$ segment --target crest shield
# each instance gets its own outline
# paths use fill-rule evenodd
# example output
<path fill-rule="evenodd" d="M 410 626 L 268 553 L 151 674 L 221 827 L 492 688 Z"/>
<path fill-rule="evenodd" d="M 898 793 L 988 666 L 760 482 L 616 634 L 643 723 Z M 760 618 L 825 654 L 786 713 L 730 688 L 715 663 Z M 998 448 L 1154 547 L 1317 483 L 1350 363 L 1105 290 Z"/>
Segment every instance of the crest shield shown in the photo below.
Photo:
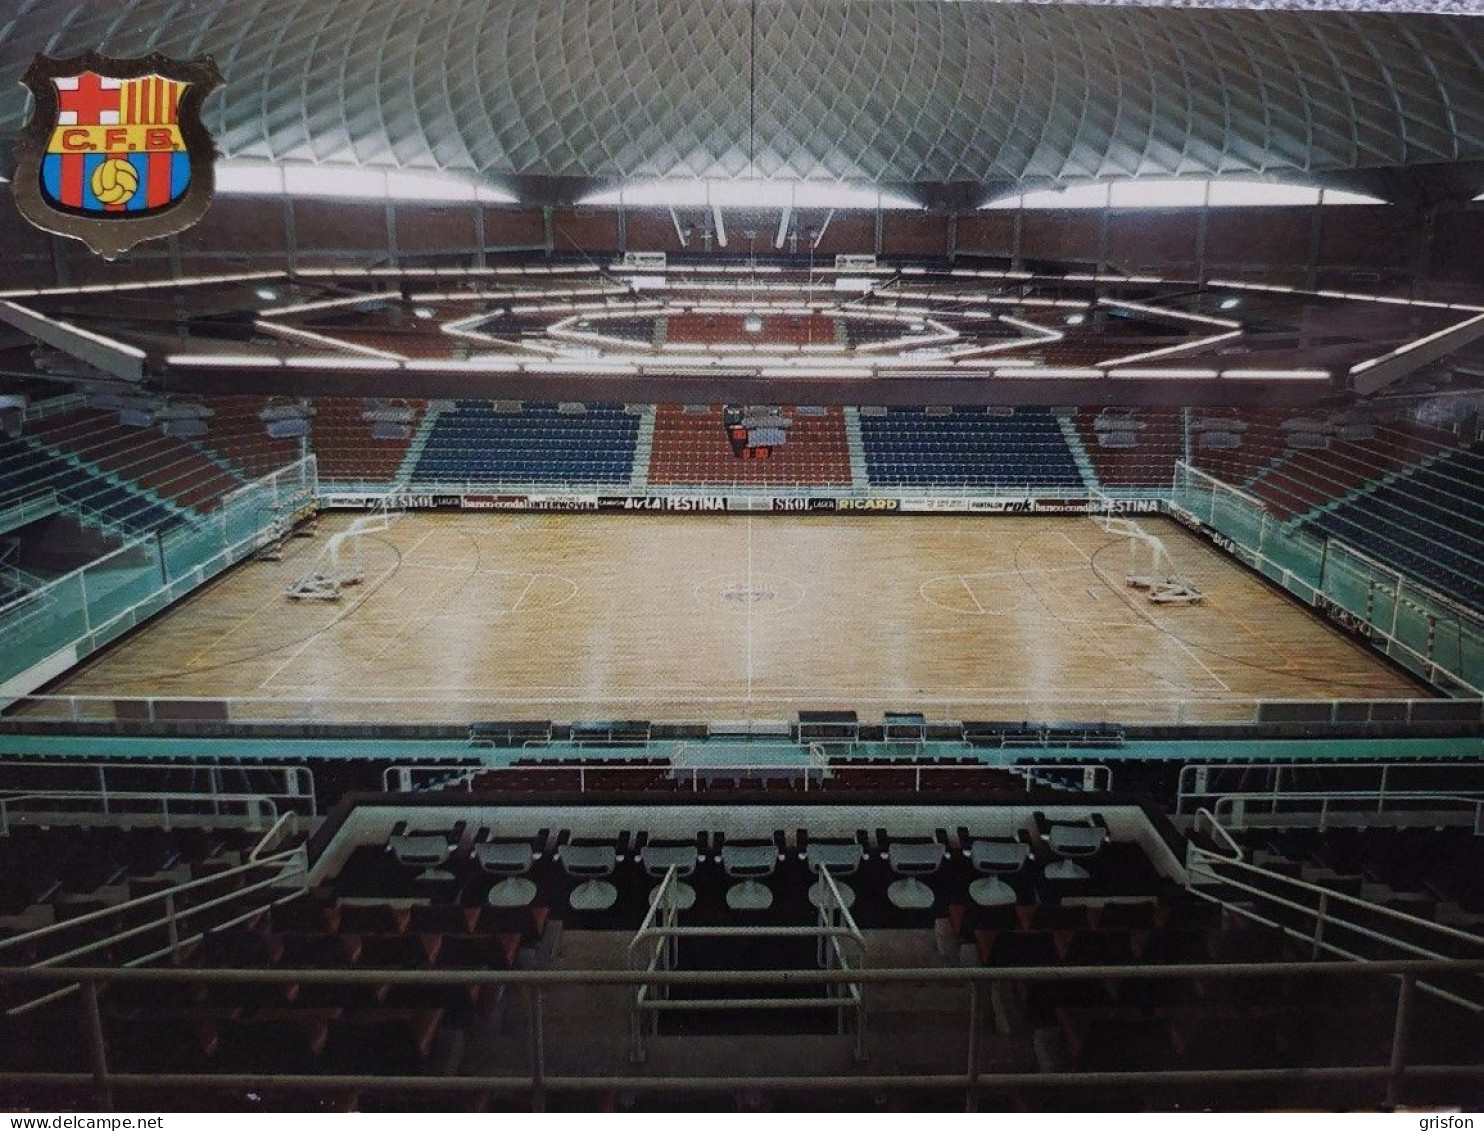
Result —
<path fill-rule="evenodd" d="M 38 55 L 21 79 L 34 95 L 34 112 L 15 145 L 16 171 L 13 186 L 17 207 L 30 223 L 43 230 L 83 241 L 96 253 L 111 260 L 142 241 L 163 238 L 191 227 L 204 215 L 214 191 L 215 146 L 199 115 L 205 99 L 223 80 L 211 56 L 181 62 L 158 54 L 135 58 L 115 58 L 89 53 L 64 59 Z"/>

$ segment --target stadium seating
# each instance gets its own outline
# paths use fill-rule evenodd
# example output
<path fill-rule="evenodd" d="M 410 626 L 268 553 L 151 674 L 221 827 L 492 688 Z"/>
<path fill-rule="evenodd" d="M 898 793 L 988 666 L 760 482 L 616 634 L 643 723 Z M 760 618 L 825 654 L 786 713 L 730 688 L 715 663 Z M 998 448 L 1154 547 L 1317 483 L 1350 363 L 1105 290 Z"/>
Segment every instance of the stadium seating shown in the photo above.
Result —
<path fill-rule="evenodd" d="M 111 414 L 82 409 L 46 418 L 30 433 L 37 444 L 73 455 L 102 474 L 115 476 L 139 489 L 182 507 L 204 512 L 214 509 L 221 496 L 245 483 L 239 474 L 205 451 L 185 441 L 162 435 L 157 430 L 124 426 Z"/>
<path fill-rule="evenodd" d="M 1287 414 L 1274 410 L 1247 409 L 1239 413 L 1231 411 L 1215 412 L 1192 410 L 1189 414 L 1191 435 L 1190 460 L 1194 467 L 1230 485 L 1244 486 L 1286 453 L 1286 437 L 1279 428 Z M 1221 435 L 1229 429 L 1235 429 L 1239 437 L 1236 446 L 1229 448 L 1208 443 L 1208 437 Z"/>
<path fill-rule="evenodd" d="M 1085 484 L 1055 417 L 1045 409 L 1017 409 L 1013 416 L 994 415 L 982 409 L 961 407 L 941 416 L 918 408 L 889 408 L 883 416 L 862 412 L 861 425 L 870 480 L 875 485 L 913 485 L 1010 488 L 1056 487 L 1079 488 Z"/>
<path fill-rule="evenodd" d="M 724 428 L 721 408 L 707 405 L 703 411 L 677 405 L 661 405 L 657 407 L 649 479 L 651 485 L 850 486 L 851 470 L 843 412 L 838 406 L 816 411 L 784 410 L 792 422 L 786 443 L 773 449 L 765 460 L 743 460 L 734 455 Z"/>
<path fill-rule="evenodd" d="M 1311 526 L 1376 557 L 1421 582 L 1474 607 L 1484 607 L 1484 580 L 1479 569 L 1484 557 L 1484 453 L 1476 449 L 1456 453 L 1375 488 L 1355 494 L 1338 507 L 1315 518 Z"/>
<path fill-rule="evenodd" d="M 249 478 L 258 478 L 291 463 L 300 457 L 300 443 L 297 439 L 274 438 L 267 436 L 260 414 L 270 402 L 269 398 L 261 396 L 223 396 L 211 398 L 210 405 L 213 412 L 204 441 L 216 454 L 239 469 Z"/>
<path fill-rule="evenodd" d="M 1173 481 L 1176 460 L 1184 457 L 1181 414 L 1172 410 L 1146 409 L 1133 413 L 1078 409 L 1073 416 L 1075 427 L 1101 485 L 1108 487 L 1168 487 Z M 1137 422 L 1132 431 L 1136 437 L 1127 447 L 1115 441 L 1104 443 L 1099 436 L 1125 436 L 1129 430 L 1117 428 L 1120 422 Z"/>
<path fill-rule="evenodd" d="M 67 507 L 84 519 L 102 526 L 127 532 L 141 532 L 159 527 L 179 517 L 179 511 L 126 481 L 112 479 L 87 465 L 74 463 L 25 440 L 0 437 L 0 505 L 19 502 L 39 492 L 53 491 Z"/>
<path fill-rule="evenodd" d="M 1284 519 L 1316 510 L 1365 489 L 1386 476 L 1403 471 L 1449 450 L 1441 445 L 1450 438 L 1441 434 L 1429 435 L 1415 429 L 1391 426 L 1379 431 L 1374 437 L 1361 440 L 1333 440 L 1327 448 L 1311 450 L 1293 449 L 1257 474 L 1248 484 L 1252 493 L 1267 503 L 1274 516 Z"/>
<path fill-rule="evenodd" d="M 365 416 L 372 403 L 358 398 L 318 398 L 315 402 L 316 413 L 312 419 L 309 444 L 317 459 L 319 479 L 330 482 L 388 482 L 396 478 L 420 422 L 426 404 L 421 401 L 410 401 L 401 406 L 412 410 L 408 436 L 398 438 L 381 438 L 373 435 L 373 424 Z"/>
<path fill-rule="evenodd" d="M 452 410 L 443 412 L 435 422 L 411 477 L 412 484 L 529 485 L 548 483 L 579 484 L 622 484 L 630 480 L 640 418 L 618 405 L 588 405 L 579 413 L 561 411 L 555 404 L 530 403 L 516 409 L 483 401 L 458 401 Z"/>

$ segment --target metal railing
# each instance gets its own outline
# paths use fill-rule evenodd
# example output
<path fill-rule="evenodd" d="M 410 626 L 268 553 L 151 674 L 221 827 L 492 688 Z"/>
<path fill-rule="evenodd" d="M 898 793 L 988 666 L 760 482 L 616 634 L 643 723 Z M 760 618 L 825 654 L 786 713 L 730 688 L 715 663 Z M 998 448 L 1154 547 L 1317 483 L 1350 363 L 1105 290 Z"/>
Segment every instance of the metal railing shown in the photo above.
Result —
<path fill-rule="evenodd" d="M 302 894 L 302 883 L 285 894 L 263 900 L 247 899 L 307 876 L 307 856 L 301 847 L 264 856 L 265 850 L 282 838 L 286 813 L 248 853 L 248 861 L 224 870 L 0 940 L 0 966 L 5 965 L 6 952 L 24 953 L 39 946 L 50 952 L 26 965 L 28 969 L 65 968 L 93 955 L 116 959 L 121 945 L 154 934 L 164 936 L 153 947 L 146 939 L 144 949 L 121 962 L 123 968 L 139 967 L 165 959 L 178 966 L 183 948 L 199 940 L 207 930 L 226 930 L 252 920 L 269 907 Z M 21 1015 L 79 990 L 76 981 L 5 1009 L 6 1015 Z M 217 909 L 227 909 L 226 917 L 198 926 Z M 97 923 L 116 927 L 99 937 L 92 930 Z M 199 899 L 200 895 L 225 886 L 226 891 Z"/>
<path fill-rule="evenodd" d="M 642 961 L 639 971 L 649 975 L 677 971 L 682 939 L 745 939 L 815 938 L 818 970 L 847 973 L 862 969 L 866 942 L 828 868 L 821 867 L 817 873 L 821 886 L 816 925 L 704 926 L 680 926 L 678 900 L 670 897 L 679 882 L 678 868 L 671 866 L 652 896 L 651 906 L 629 946 L 631 958 Z M 823 997 L 670 997 L 668 981 L 658 980 L 638 984 L 634 991 L 630 1030 L 632 1059 L 638 1064 L 646 1059 L 646 1038 L 657 1035 L 660 1014 L 719 1010 L 738 1011 L 829 1010 L 835 1013 L 838 1034 L 846 1033 L 846 1014 L 854 1014 L 854 1055 L 859 1062 L 866 1059 L 867 1026 L 864 994 L 860 982 L 825 980 Z M 805 978 L 814 971 L 779 970 L 771 972 L 787 975 L 763 986 L 768 989 Z M 852 966 L 844 943 L 856 944 L 856 964 Z M 715 981 L 725 983 L 726 972 Z"/>
<path fill-rule="evenodd" d="M 7 644 L 0 658 L 0 683 L 39 686 L 59 673 L 59 656 L 68 667 L 281 534 L 284 519 L 315 503 L 315 462 L 312 455 L 252 482 L 209 513 L 186 517 L 168 529 L 138 537 L 97 560 L 53 580 L 34 593 L 46 596 L 45 606 L 30 601 L 0 617 L 0 636 Z"/>
<path fill-rule="evenodd" d="M 1248 920 L 1280 929 L 1288 936 L 1308 944 L 1315 959 L 1323 953 L 1369 964 L 1377 958 L 1355 948 L 1360 940 L 1394 952 L 1380 957 L 1456 961 L 1459 948 L 1484 962 L 1484 937 L 1436 922 L 1193 845 L 1187 859 L 1192 892 Z M 1484 983 L 1475 978 L 1470 994 L 1461 994 L 1430 981 L 1418 981 L 1418 988 L 1476 1014 L 1484 1014 Z M 1359 910 L 1373 921 L 1384 920 L 1405 929 L 1409 937 L 1402 938 L 1344 916 L 1339 909 Z M 1257 905 L 1248 907 L 1201 889 L 1202 882 L 1238 891 Z M 1283 921 L 1280 909 L 1313 921 L 1312 930 L 1300 930 Z M 1334 940 L 1337 935 L 1349 944 L 1342 946 Z M 1303 901 L 1300 896 L 1313 896 L 1312 903 Z"/>
<path fill-rule="evenodd" d="M 141 791 L 116 791 L 108 795 L 107 801 L 95 791 L 58 791 L 0 794 L 0 835 L 10 835 L 13 826 L 22 824 L 87 823 L 83 818 L 138 816 L 158 817 L 161 828 L 168 831 L 179 823 L 193 824 L 231 819 L 242 822 L 249 830 L 275 826 L 285 817 L 297 820 L 298 815 L 292 812 L 280 814 L 273 799 L 254 794 L 220 793 L 208 796 L 197 793 L 176 794 Z"/>
<path fill-rule="evenodd" d="M 261 1089 L 268 1086 L 305 1091 L 415 1092 L 438 1095 L 514 1092 L 529 1097 L 533 1107 L 543 1111 L 549 1093 L 588 1093 L 618 1090 L 665 1094 L 706 1090 L 798 1091 L 961 1091 L 967 1110 L 974 1110 L 982 1092 L 1016 1089 L 1064 1089 L 1201 1087 L 1334 1084 L 1346 1086 L 1350 1106 L 1381 1102 L 1392 1107 L 1406 1098 L 1408 1084 L 1424 1081 L 1484 1081 L 1484 1066 L 1478 1063 L 1412 1064 L 1408 1052 L 1415 1014 L 1414 993 L 1418 980 L 1441 974 L 1484 973 L 1484 959 L 1463 961 L 1409 960 L 1362 963 L 1205 963 L 1168 966 L 879 968 L 795 971 L 569 970 L 379 970 L 54 967 L 0 968 L 0 984 L 80 984 L 79 1046 L 88 1049 L 88 1071 L 0 1072 L 0 1085 L 28 1085 L 89 1095 L 96 1110 L 112 1110 L 114 1088 Z M 517 1071 L 489 1071 L 474 1075 L 426 1075 L 206 1072 L 131 1073 L 114 1070 L 99 1005 L 99 987 L 117 984 L 174 984 L 439 987 L 478 986 L 520 990 L 527 995 L 527 1064 Z M 553 1073 L 547 1069 L 545 1021 L 547 991 L 567 987 L 722 984 L 739 987 L 796 984 L 961 985 L 966 992 L 967 1057 L 936 1071 L 873 1072 L 869 1064 L 849 1075 L 816 1074 L 760 1075 L 741 1067 L 735 1074 L 648 1074 L 638 1065 L 633 1072 L 614 1075 Z M 1246 979 L 1279 980 L 1300 975 L 1343 983 L 1385 977 L 1397 982 L 1387 1061 L 1324 1067 L 1153 1069 L 1130 1071 L 984 1071 L 977 1029 L 985 987 L 1004 982 L 1053 983 L 1093 979 L 1115 982 Z"/>
<path fill-rule="evenodd" d="M 1474 814 L 1484 802 L 1484 762 L 1459 760 L 1447 762 L 1226 763 L 1183 766 L 1178 777 L 1175 816 L 1189 816 L 1199 807 L 1210 808 L 1234 828 L 1277 821 L 1289 823 L 1311 817 L 1322 830 L 1336 814 L 1376 814 L 1417 811 Z M 1445 778 L 1447 784 L 1423 785 L 1430 778 Z"/>
<path fill-rule="evenodd" d="M 161 811 L 168 821 L 171 802 L 180 813 L 220 815 L 222 804 L 237 805 L 246 797 L 270 800 L 275 818 L 280 810 L 311 818 L 319 815 L 313 773 L 307 766 L 141 761 L 106 762 L 90 761 L 43 761 L 0 759 L 0 815 L 6 801 L 29 797 L 94 797 L 101 815 L 142 810 L 121 803 L 160 796 L 167 804 L 163 809 L 151 806 L 141 811 Z"/>
<path fill-rule="evenodd" d="M 465 726 L 482 719 L 525 716 L 533 712 L 558 720 L 606 717 L 634 706 L 633 696 L 391 697 L 323 696 L 179 695 L 32 694 L 10 698 L 11 712 L 25 715 L 28 722 L 118 722 L 191 718 L 228 722 L 237 726 L 325 723 L 434 723 Z M 942 719 L 992 718 L 1051 725 L 1093 720 L 1135 725 L 1193 725 L 1234 728 L 1293 722 L 1356 727 L 1368 724 L 1458 724 L 1484 721 L 1484 699 L 1449 698 L 1376 699 L 1207 697 L 1185 698 L 995 698 L 914 696 L 912 705 L 931 708 Z M 696 706 L 768 720 L 818 705 L 839 705 L 840 695 L 802 693 L 764 700 L 657 688 L 646 693 L 649 703 L 685 703 L 693 720 Z M 903 706 L 900 698 L 850 697 L 863 711 L 875 706 L 887 711 Z"/>
<path fill-rule="evenodd" d="M 1106 792 L 1112 790 L 1113 770 L 1104 764 L 949 764 L 901 759 L 869 764 L 829 762 L 821 766 L 810 760 L 790 763 L 748 763 L 693 766 L 614 764 L 594 764 L 581 762 L 501 763 L 477 766 L 436 763 L 394 766 L 383 771 L 383 788 L 388 792 L 454 791 L 475 792 L 481 777 L 526 773 L 560 776 L 574 792 L 585 793 L 623 788 L 623 779 L 631 778 L 638 787 L 650 787 L 657 776 L 699 794 L 715 779 L 797 782 L 802 793 L 849 788 L 850 779 L 889 778 L 888 788 L 933 792 L 936 778 L 983 776 L 987 785 L 1013 777 L 1027 793 L 1041 787 L 1080 792 Z M 544 788 L 561 789 L 562 785 L 549 781 Z"/>
<path fill-rule="evenodd" d="M 1308 603 L 1347 619 L 1380 649 L 1436 685 L 1446 687 L 1463 698 L 1484 699 L 1484 614 L 1389 566 L 1340 539 L 1295 528 L 1293 521 L 1276 520 L 1262 500 L 1178 460 L 1170 505 L 1172 513 L 1222 536 L 1234 554 Z"/>

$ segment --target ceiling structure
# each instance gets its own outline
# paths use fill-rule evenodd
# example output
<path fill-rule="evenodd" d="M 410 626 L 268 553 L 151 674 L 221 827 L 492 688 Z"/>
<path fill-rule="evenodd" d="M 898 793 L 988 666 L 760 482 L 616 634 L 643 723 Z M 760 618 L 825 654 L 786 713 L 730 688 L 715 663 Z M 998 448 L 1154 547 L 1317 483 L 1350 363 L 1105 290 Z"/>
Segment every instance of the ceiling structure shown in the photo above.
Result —
<path fill-rule="evenodd" d="M 1187 403 L 1310 402 L 1375 390 L 1419 368 L 1435 355 L 1484 336 L 1484 307 L 1217 280 L 1199 284 L 1156 278 L 928 266 L 847 256 L 833 266 L 652 256 L 609 264 L 532 259 L 473 269 L 316 268 L 143 283 L 91 284 L 0 292 L 0 320 L 115 377 L 161 391 L 238 391 L 569 399 L 647 400 L 1050 404 L 1143 403 L 1175 395 Z"/>
<path fill-rule="evenodd" d="M 1023 4 L 930 0 L 436 0 L 19 0 L 0 13 L 0 141 L 16 135 L 29 108 L 18 78 L 35 53 L 214 54 L 227 80 L 207 104 L 206 120 L 228 160 L 447 172 L 540 204 L 571 200 L 632 180 L 757 178 L 872 185 L 908 194 L 921 203 L 967 207 L 1014 187 L 1140 176 L 1266 176 L 1400 192 L 1399 186 L 1436 169 L 1444 192 L 1466 198 L 1484 187 L 1484 18 L 1376 12 Z"/>

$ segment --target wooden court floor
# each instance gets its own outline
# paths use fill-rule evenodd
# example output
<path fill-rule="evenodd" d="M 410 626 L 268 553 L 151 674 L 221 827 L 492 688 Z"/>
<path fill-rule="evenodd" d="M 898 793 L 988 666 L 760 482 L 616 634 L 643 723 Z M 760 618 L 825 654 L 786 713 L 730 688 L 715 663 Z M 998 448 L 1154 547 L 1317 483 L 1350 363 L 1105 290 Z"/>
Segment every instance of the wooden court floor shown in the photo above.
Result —
<path fill-rule="evenodd" d="M 1125 585 L 1130 545 L 1082 517 L 859 517 L 413 514 L 363 541 L 365 580 L 336 602 L 292 602 L 283 595 L 351 516 L 327 515 L 314 539 L 294 539 L 284 560 L 243 564 L 67 678 L 55 693 L 99 696 L 240 697 L 236 715 L 346 719 L 594 718 L 785 719 L 800 709 L 853 708 L 872 721 L 885 709 L 923 710 L 931 717 L 1161 720 L 1183 701 L 1190 718 L 1240 718 L 1254 698 L 1407 698 L 1423 692 L 1379 659 L 1169 520 L 1141 519 L 1206 594 L 1200 607 L 1156 607 Z"/>

